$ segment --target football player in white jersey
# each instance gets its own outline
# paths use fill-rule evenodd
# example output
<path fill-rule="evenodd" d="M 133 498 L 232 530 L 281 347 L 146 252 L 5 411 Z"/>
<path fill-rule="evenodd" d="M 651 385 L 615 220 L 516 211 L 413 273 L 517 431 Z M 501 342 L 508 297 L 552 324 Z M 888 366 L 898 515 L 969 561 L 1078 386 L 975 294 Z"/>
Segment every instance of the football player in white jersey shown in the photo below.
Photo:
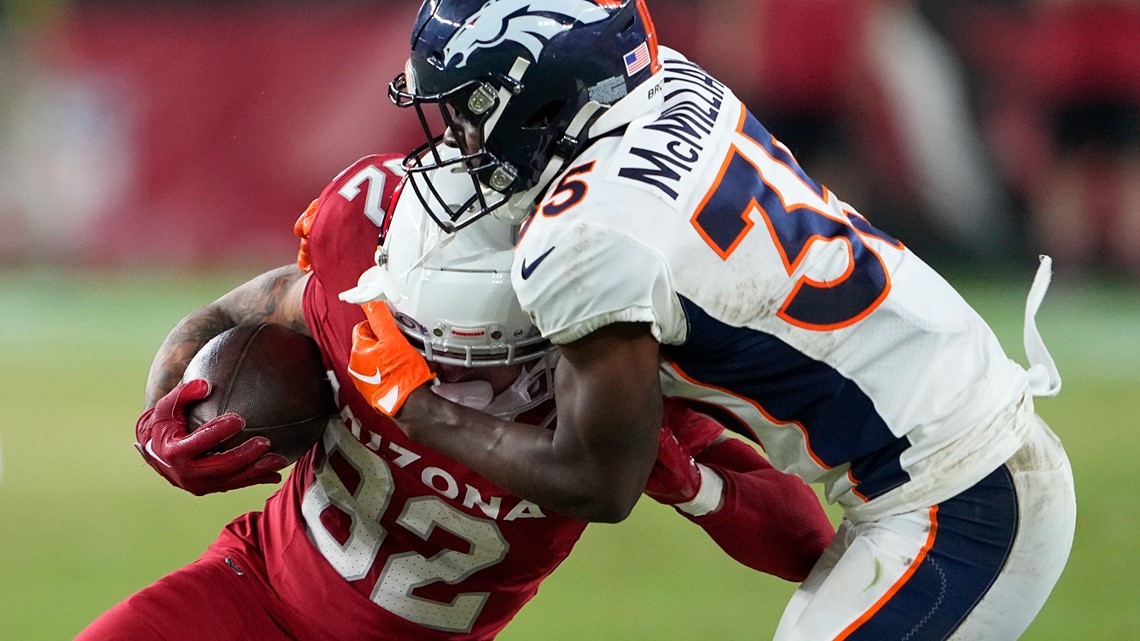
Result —
<path fill-rule="evenodd" d="M 358 337 L 353 358 L 384 373 L 386 383 L 366 390 L 375 408 L 394 417 L 410 437 L 453 456 L 519 496 L 590 521 L 619 521 L 629 513 L 653 464 L 663 394 L 680 397 L 763 445 L 775 467 L 823 485 L 828 499 L 845 509 L 840 533 L 792 599 L 776 631 L 777 640 L 1016 639 L 1046 601 L 1068 558 L 1076 519 L 1072 475 L 1062 444 L 1035 413 L 1033 398 L 1057 394 L 1061 380 L 1033 322 L 1050 277 L 1045 256 L 1030 292 L 1025 323 L 1028 369 L 1007 357 L 989 327 L 944 279 L 904 246 L 808 175 L 726 86 L 678 53 L 660 46 L 643 0 L 429 0 L 413 25 L 411 59 L 389 89 L 394 103 L 417 110 L 429 141 L 406 158 L 412 186 L 441 228 L 459 234 L 482 215 L 527 219 L 515 252 L 512 280 L 522 305 L 544 336 L 560 346 L 558 428 L 546 434 L 472 412 L 441 399 L 419 383 L 401 337 L 384 318 L 373 318 L 374 335 Z M 470 175 L 470 195 L 455 207 L 439 197 L 428 172 L 439 165 Z"/>

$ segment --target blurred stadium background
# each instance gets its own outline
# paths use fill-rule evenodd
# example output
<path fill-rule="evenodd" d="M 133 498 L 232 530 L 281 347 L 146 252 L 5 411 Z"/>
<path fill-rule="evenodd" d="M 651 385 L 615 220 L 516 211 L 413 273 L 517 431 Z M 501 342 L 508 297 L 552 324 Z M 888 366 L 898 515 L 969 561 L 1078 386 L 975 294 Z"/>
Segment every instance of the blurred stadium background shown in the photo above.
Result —
<path fill-rule="evenodd" d="M 147 366 L 162 336 L 181 316 L 258 272 L 293 260 L 292 221 L 335 174 L 366 152 L 410 149 L 418 129 L 386 100 L 386 84 L 401 68 L 416 1 L 236 2 L 0 0 L 0 409 L 0 640 L 67 639 L 122 597 L 195 558 L 229 518 L 259 506 L 271 487 L 199 499 L 170 488 L 142 463 L 131 447 Z M 1061 396 L 1037 404 L 1069 449 L 1078 483 L 1079 528 L 1070 566 L 1026 640 L 1140 639 L 1139 537 L 1140 446 L 1133 415 L 1140 392 L 1140 8 L 1136 1 L 648 0 L 664 43 L 692 56 L 739 91 L 813 175 L 941 269 L 995 328 L 1011 356 L 1022 361 L 1021 314 L 1039 251 L 1057 257 L 1057 278 L 1038 320 L 1066 380 Z M 792 585 L 737 568 L 691 525 L 646 502 L 624 524 L 592 526 L 576 551 L 501 639 L 769 639 Z"/>

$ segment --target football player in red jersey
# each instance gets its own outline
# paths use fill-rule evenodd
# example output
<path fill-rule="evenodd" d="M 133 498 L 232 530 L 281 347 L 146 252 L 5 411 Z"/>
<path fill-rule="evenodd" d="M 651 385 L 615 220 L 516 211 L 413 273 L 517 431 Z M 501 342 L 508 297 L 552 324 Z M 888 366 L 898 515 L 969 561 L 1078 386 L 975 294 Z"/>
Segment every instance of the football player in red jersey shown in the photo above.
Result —
<path fill-rule="evenodd" d="M 390 419 L 374 411 L 349 380 L 352 335 L 367 325 L 362 307 L 339 299 L 375 261 L 378 234 L 386 222 L 399 178 L 399 156 L 368 156 L 343 171 L 296 223 L 303 244 L 297 264 L 266 272 L 186 317 L 164 340 L 148 376 L 145 411 L 135 431 L 144 459 L 172 484 L 198 495 L 278 481 L 285 463 L 261 437 L 218 455 L 206 453 L 242 427 L 241 417 L 219 417 L 186 437 L 184 405 L 209 393 L 205 382 L 179 383 L 188 361 L 208 339 L 237 324 L 272 321 L 312 336 L 321 349 L 339 406 L 320 443 L 299 460 L 282 487 L 267 500 L 263 510 L 235 518 L 197 561 L 163 578 L 109 610 L 78 635 L 82 641 L 117 639 L 308 640 L 491 639 L 505 626 L 569 552 L 587 524 L 514 496 L 453 460 L 409 440 Z M 418 232 L 428 228 L 415 198 L 408 217 L 392 224 L 388 244 L 393 260 L 405 260 L 404 298 L 391 306 L 438 374 L 437 393 L 469 406 L 545 429 L 553 414 L 551 376 L 557 354 L 521 313 L 504 272 L 510 268 L 511 239 L 501 233 L 473 234 L 461 242 L 435 247 Z M 658 462 L 645 490 L 705 529 L 734 559 L 794 582 L 804 578 L 834 533 L 811 489 L 796 478 L 774 471 L 752 446 L 724 437 L 722 426 L 677 404 L 670 404 L 661 431 Z"/>

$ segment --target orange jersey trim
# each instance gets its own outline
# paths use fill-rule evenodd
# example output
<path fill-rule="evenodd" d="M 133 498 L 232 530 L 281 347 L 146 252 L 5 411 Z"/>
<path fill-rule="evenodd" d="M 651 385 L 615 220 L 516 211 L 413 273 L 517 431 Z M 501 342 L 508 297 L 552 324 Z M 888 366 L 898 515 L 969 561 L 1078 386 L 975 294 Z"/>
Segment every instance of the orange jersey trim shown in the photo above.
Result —
<path fill-rule="evenodd" d="M 826 471 L 833 468 L 823 462 L 813 451 L 810 444 L 810 438 L 805 426 L 800 421 L 782 421 L 777 419 L 755 400 L 742 396 L 724 388 L 700 382 L 694 379 L 683 371 L 673 360 L 665 359 L 676 374 L 685 381 L 695 386 L 715 390 L 739 400 L 753 407 L 767 420 L 775 425 L 782 426 L 792 425 L 796 427 L 803 435 L 806 452 L 814 462 Z M 754 438 L 759 442 L 759 437 L 750 427 L 748 422 L 743 420 L 733 412 L 719 404 L 702 399 L 696 399 L 709 404 L 718 406 L 738 419 L 742 425 L 748 426 Z"/>

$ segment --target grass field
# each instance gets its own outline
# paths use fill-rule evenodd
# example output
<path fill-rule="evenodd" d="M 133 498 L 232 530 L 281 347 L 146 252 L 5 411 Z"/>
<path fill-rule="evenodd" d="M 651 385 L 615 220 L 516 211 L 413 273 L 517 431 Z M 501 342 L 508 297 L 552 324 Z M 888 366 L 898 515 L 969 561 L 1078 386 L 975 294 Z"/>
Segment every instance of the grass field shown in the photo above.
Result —
<path fill-rule="evenodd" d="M 161 337 L 184 314 L 253 274 L 238 270 L 225 276 L 110 275 L 45 272 L 0 272 L 0 412 L 0 641 L 69 640 L 91 619 L 131 592 L 195 558 L 230 517 L 259 506 L 271 489 L 265 487 L 198 499 L 168 486 L 143 463 L 131 446 L 147 368 Z M 1039 400 L 1038 409 L 1065 442 L 1076 473 L 1079 514 L 1077 537 L 1070 563 L 1054 594 L 1024 639 L 1032 641 L 1115 641 L 1140 638 L 1140 500 L 1140 442 L 1135 411 L 1140 403 L 1140 288 L 1101 284 L 1053 288 L 1039 316 L 1039 324 L 1066 381 L 1060 398 Z M 792 585 L 736 567 L 698 529 L 648 500 L 625 523 L 590 527 L 577 550 L 501 637 L 502 641 L 769 639 Z M 999 277 L 963 276 L 951 279 L 986 318 L 990 319 L 1011 356 L 1022 362 L 1020 315 L 1033 270 L 1027 267 Z"/>

